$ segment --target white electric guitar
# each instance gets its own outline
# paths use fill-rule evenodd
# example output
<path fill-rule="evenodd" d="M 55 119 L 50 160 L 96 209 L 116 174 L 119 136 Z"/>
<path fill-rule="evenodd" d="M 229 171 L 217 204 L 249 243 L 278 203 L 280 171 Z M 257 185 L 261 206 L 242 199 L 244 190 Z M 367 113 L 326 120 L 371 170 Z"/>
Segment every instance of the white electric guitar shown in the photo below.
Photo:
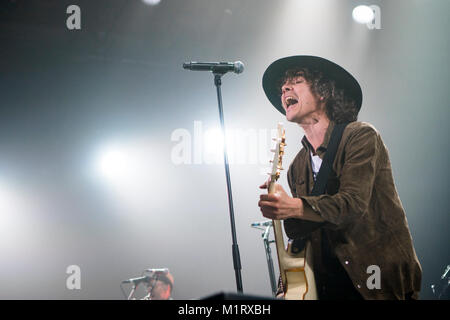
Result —
<path fill-rule="evenodd" d="M 273 220 L 274 234 L 282 283 L 284 290 L 284 299 L 289 300 L 318 300 L 313 270 L 312 269 L 312 253 L 309 241 L 301 252 L 293 254 L 291 244 L 286 247 L 284 243 L 281 222 L 280 220 Z M 275 184 L 279 177 L 282 169 L 282 158 L 284 153 L 285 141 L 285 130 L 280 122 L 277 129 L 276 148 L 273 150 L 274 154 L 268 187 L 268 193 L 272 195 L 275 191 Z"/>

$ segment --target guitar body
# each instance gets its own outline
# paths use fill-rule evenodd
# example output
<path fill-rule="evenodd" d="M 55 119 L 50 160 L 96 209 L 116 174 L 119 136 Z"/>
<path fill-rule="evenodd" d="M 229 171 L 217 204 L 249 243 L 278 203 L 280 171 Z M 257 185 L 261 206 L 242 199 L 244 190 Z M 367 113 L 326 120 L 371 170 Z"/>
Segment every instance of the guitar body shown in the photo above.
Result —
<path fill-rule="evenodd" d="M 275 240 L 279 265 L 282 283 L 284 290 L 284 299 L 289 300 L 317 300 L 318 298 L 313 270 L 312 252 L 309 240 L 303 249 L 297 253 L 292 253 L 292 244 L 288 243 L 287 250 L 284 242 L 281 223 L 281 220 L 272 220 L 274 229 Z M 271 178 L 268 187 L 269 194 L 274 193 L 275 183 L 279 177 L 281 168 L 282 158 L 284 152 L 285 140 L 284 129 L 280 123 L 278 126 L 278 136 L 273 163 Z"/>
<path fill-rule="evenodd" d="M 304 249 L 298 253 L 292 253 L 292 243 L 288 244 L 287 249 L 285 249 L 280 220 L 273 220 L 274 231 L 279 265 L 281 277 L 285 291 L 284 295 L 284 299 L 289 300 L 317 300 L 318 298 L 313 270 L 312 267 L 312 250 L 309 240 L 306 244 Z"/>

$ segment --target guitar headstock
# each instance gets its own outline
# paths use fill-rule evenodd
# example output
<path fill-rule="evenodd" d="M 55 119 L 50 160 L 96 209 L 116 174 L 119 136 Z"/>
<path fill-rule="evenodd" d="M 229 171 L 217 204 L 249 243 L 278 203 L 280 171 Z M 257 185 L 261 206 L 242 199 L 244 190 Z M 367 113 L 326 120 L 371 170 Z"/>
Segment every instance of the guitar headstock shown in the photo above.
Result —
<path fill-rule="evenodd" d="M 271 150 L 274 154 L 273 160 L 271 161 L 272 163 L 272 169 L 270 174 L 271 178 L 271 183 L 273 183 L 277 181 L 280 176 L 280 171 L 283 170 L 282 165 L 282 158 L 284 154 L 284 147 L 286 146 L 285 139 L 285 131 L 282 123 L 278 123 L 277 130 L 277 137 L 272 139 L 277 142 L 275 148 Z"/>

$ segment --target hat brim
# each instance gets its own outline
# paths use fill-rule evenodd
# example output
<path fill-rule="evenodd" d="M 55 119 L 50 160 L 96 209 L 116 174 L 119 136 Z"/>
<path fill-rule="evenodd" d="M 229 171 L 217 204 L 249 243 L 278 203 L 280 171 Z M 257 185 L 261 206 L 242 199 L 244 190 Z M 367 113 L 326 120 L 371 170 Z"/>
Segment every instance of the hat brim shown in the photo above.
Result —
<path fill-rule="evenodd" d="M 269 66 L 264 73 L 262 81 L 263 88 L 266 95 L 269 100 L 275 108 L 283 114 L 286 114 L 281 102 L 279 82 L 285 74 L 286 71 L 293 68 L 307 68 L 312 71 L 315 70 L 322 72 L 328 79 L 335 81 L 337 87 L 344 90 L 344 94 L 349 97 L 353 98 L 359 111 L 362 104 L 362 91 L 358 82 L 350 73 L 340 66 L 335 63 L 323 58 L 315 56 L 300 55 L 296 56 L 292 56 L 279 59 L 269 65 Z"/>

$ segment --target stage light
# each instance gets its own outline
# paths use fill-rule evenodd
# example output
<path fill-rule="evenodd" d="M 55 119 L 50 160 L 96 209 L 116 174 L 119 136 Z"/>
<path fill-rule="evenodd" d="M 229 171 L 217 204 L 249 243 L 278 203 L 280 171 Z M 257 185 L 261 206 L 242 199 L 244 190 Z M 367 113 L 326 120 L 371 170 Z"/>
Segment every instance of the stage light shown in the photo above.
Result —
<path fill-rule="evenodd" d="M 212 128 L 214 129 L 210 129 L 205 132 L 204 137 L 205 151 L 207 151 L 213 153 L 222 153 L 223 151 L 223 144 L 224 140 L 223 138 L 223 134 L 221 130 L 216 128 Z"/>
<path fill-rule="evenodd" d="M 120 189 L 135 188 L 140 188 L 142 184 L 155 178 L 157 171 L 151 165 L 155 160 L 156 147 L 146 140 L 130 139 L 132 140 L 117 142 L 111 142 L 106 144 L 97 151 L 95 155 L 92 168 L 94 176 L 98 177 L 111 187 Z"/>
<path fill-rule="evenodd" d="M 129 171 L 132 166 L 130 157 L 125 148 L 118 146 L 108 146 L 100 152 L 97 165 L 99 173 L 104 177 L 110 180 L 122 179 L 128 175 Z"/>
<path fill-rule="evenodd" d="M 224 157 L 223 153 L 224 151 L 224 138 L 222 130 L 219 128 L 213 128 L 208 130 L 204 134 L 204 141 L 203 139 L 204 147 L 204 159 L 206 164 L 211 164 L 213 163 L 218 164 L 223 163 Z M 233 130 L 228 130 L 227 133 L 227 137 L 226 141 L 227 145 L 227 150 L 230 163 L 233 162 L 235 147 L 235 142 L 233 132 Z"/>
<path fill-rule="evenodd" d="M 368 6 L 364 5 L 359 5 L 361 6 L 358 6 L 353 9 L 352 16 L 355 21 L 359 23 L 364 24 L 371 22 L 374 18 L 374 13 L 372 9 Z"/>
<path fill-rule="evenodd" d="M 161 161 L 159 153 L 161 149 L 161 145 L 146 138 L 133 137 L 125 140 L 108 142 L 100 148 L 93 156 L 91 171 L 91 175 L 94 180 L 103 191 L 105 196 L 109 196 L 110 207 L 112 211 L 132 217 L 142 217 L 147 215 L 153 210 L 168 201 L 171 194 L 168 192 L 161 193 L 164 188 L 159 187 L 160 182 L 164 184 L 167 178 L 165 163 Z"/>
<path fill-rule="evenodd" d="M 159 4 L 161 0 L 142 0 L 143 3 L 147 5 L 154 6 Z"/>

